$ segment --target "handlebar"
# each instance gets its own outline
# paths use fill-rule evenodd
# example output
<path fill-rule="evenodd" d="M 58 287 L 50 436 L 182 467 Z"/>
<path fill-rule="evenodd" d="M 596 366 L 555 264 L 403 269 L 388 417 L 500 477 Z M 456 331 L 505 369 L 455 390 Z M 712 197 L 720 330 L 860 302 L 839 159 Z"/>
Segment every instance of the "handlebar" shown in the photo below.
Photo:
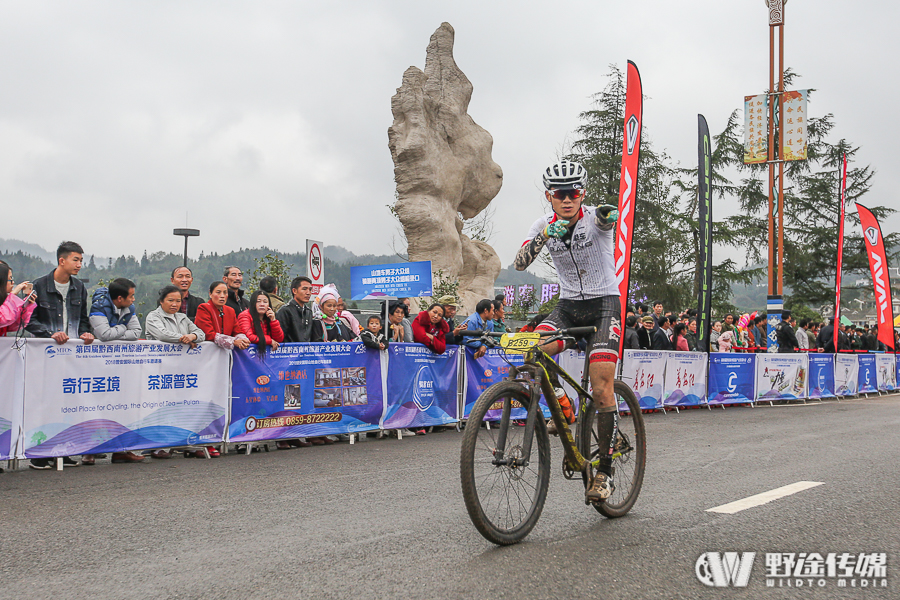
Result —
<path fill-rule="evenodd" d="M 558 330 L 544 330 L 533 332 L 543 336 L 563 335 L 564 336 L 584 336 L 592 334 L 596 332 L 596 327 L 592 326 L 584 326 L 582 327 L 576 327 Z M 488 332 L 481 330 L 462 330 L 456 335 L 466 337 L 494 337 L 498 338 L 505 334 L 497 332 Z"/>

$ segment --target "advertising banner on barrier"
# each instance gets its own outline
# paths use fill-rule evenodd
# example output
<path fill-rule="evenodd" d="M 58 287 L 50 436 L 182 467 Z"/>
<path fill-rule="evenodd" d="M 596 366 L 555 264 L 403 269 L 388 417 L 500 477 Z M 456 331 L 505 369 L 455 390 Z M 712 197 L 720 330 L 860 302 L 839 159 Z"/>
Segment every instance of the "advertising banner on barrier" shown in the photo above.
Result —
<path fill-rule="evenodd" d="M 706 397 L 706 380 L 707 354 L 700 352 L 673 352 L 667 353 L 663 393 L 663 405 L 668 406 L 692 406 L 699 405 Z"/>
<path fill-rule="evenodd" d="M 467 418 L 479 397 L 488 387 L 501 381 L 509 375 L 509 364 L 520 365 L 524 363 L 524 356 L 520 354 L 506 354 L 499 348 L 489 349 L 484 356 L 476 360 L 472 349 L 466 348 L 465 360 L 466 364 L 466 387 L 463 418 Z M 524 419 L 527 415 L 525 408 L 514 407 L 511 418 Z M 498 420 L 502 414 L 500 409 L 487 411 L 486 420 Z M 545 418 L 549 418 L 550 414 L 541 395 L 541 407 Z"/>
<path fill-rule="evenodd" d="M 858 391 L 858 383 L 859 367 L 856 355 L 848 354 L 834 354 L 834 360 L 835 364 L 834 368 L 835 388 L 835 392 L 837 396 L 857 395 Z"/>
<path fill-rule="evenodd" d="M 809 397 L 813 399 L 829 397 L 835 397 L 834 355 L 830 354 L 808 353 L 808 370 L 809 374 L 808 381 Z"/>
<path fill-rule="evenodd" d="M 722 405 L 755 402 L 755 360 L 758 355 L 754 354 L 710 353 L 708 388 L 707 395 L 708 403 L 712 405 Z"/>
<path fill-rule="evenodd" d="M 228 431 L 229 441 L 241 442 L 332 435 L 378 429 L 384 409 L 382 370 L 380 351 L 367 349 L 361 342 L 342 342 L 338 343 L 282 344 L 275 353 L 267 349 L 264 359 L 258 355 L 254 345 L 246 351 L 235 351 L 233 355 L 231 420 Z"/>
<path fill-rule="evenodd" d="M 769 400 L 767 401 L 801 399 L 807 397 L 806 384 L 808 368 L 807 354 L 803 353 L 788 353 L 784 354 L 761 354 L 757 356 L 756 373 L 756 400 Z"/>
<path fill-rule="evenodd" d="M 417 428 L 458 422 L 457 387 L 459 347 L 449 345 L 444 353 L 436 354 L 422 344 L 393 343 L 388 347 L 387 399 L 386 408 L 382 424 L 382 429 Z"/>
<path fill-rule="evenodd" d="M 861 394 L 866 393 L 874 393 L 878 391 L 875 355 L 871 354 L 860 354 L 857 356 L 858 364 L 858 388 L 857 393 Z"/>
<path fill-rule="evenodd" d="M 876 357 L 877 379 L 877 386 L 879 391 L 892 391 L 897 389 L 896 380 L 896 368 L 895 355 L 891 354 L 878 354 Z"/>
<path fill-rule="evenodd" d="M 624 350 L 622 378 L 634 391 L 642 408 L 648 409 L 661 408 L 662 404 L 664 380 L 666 364 L 666 352 L 645 350 Z"/>
<path fill-rule="evenodd" d="M 229 355 L 210 341 L 193 348 L 184 344 L 169 344 L 150 341 L 83 344 L 80 340 L 58 345 L 53 340 L 29 339 L 26 347 L 24 431 L 25 455 L 30 458 L 51 457 L 222 442 L 226 424 L 229 381 Z"/>
<path fill-rule="evenodd" d="M 24 403 L 24 386 L 25 372 L 24 347 L 20 350 L 14 349 L 12 338 L 0 338 L 3 342 L 0 346 L 0 405 L 0 460 L 6 460 L 17 457 L 12 454 L 22 447 L 19 445 L 21 429 L 22 410 Z"/>

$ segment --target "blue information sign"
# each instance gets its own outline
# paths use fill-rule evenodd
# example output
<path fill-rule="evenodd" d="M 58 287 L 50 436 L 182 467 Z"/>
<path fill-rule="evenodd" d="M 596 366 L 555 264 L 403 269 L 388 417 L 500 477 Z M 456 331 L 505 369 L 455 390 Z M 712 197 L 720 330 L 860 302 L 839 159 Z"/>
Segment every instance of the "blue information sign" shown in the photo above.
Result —
<path fill-rule="evenodd" d="M 377 299 L 407 297 L 420 297 L 432 295 L 432 280 L 431 261 L 401 263 L 351 267 L 351 300 Z"/>

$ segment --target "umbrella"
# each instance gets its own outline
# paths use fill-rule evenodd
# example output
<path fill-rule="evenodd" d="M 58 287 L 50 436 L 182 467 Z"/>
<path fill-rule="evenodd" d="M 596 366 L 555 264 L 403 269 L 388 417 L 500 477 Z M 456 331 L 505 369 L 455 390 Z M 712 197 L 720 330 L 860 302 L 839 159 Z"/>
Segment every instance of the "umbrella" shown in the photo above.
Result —
<path fill-rule="evenodd" d="M 851 326 L 853 325 L 852 321 L 845 316 L 843 314 L 840 319 L 842 325 Z"/>

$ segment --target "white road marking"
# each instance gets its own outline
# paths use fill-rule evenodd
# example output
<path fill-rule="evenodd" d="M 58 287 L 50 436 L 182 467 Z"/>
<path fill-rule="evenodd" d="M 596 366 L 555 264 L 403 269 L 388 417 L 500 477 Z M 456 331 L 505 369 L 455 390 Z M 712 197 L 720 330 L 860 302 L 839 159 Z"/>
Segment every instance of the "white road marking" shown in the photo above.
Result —
<path fill-rule="evenodd" d="M 729 503 L 708 509 L 705 511 L 726 514 L 733 514 L 749 508 L 760 506 L 781 498 L 824 484 L 824 482 L 820 482 L 800 481 L 789 485 L 778 488 Z"/>

